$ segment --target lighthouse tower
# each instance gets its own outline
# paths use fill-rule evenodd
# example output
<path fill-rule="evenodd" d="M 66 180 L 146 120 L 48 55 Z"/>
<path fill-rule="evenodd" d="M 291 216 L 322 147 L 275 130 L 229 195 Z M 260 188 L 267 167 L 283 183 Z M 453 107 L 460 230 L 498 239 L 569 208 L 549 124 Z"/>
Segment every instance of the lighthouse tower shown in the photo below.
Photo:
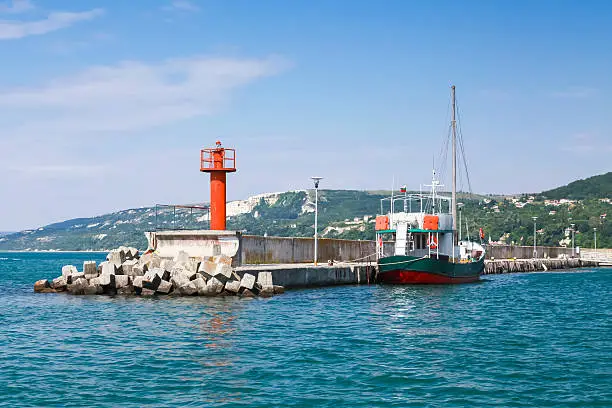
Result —
<path fill-rule="evenodd" d="M 201 166 L 200 171 L 210 173 L 210 230 L 226 230 L 226 179 L 227 173 L 236 172 L 235 159 L 235 149 L 224 148 L 219 140 L 214 148 L 201 149 Z"/>

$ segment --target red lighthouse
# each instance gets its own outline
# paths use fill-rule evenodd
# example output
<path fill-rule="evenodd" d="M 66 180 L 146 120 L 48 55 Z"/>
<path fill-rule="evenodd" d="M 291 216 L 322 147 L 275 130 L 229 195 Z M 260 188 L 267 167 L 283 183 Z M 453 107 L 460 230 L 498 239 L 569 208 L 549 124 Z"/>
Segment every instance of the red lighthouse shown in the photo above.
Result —
<path fill-rule="evenodd" d="M 226 230 L 226 177 L 227 173 L 236 172 L 235 159 L 235 149 L 224 148 L 220 141 L 216 141 L 216 148 L 201 149 L 201 172 L 205 172 L 210 173 L 210 230 Z"/>

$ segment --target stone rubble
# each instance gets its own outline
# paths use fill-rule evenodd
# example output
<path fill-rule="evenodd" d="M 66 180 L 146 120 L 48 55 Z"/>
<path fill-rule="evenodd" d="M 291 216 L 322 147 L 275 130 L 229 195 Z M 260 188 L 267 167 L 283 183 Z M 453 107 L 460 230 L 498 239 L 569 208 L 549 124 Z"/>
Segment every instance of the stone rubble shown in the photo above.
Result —
<path fill-rule="evenodd" d="M 65 292 L 75 295 L 92 295 L 96 294 L 115 295 L 159 296 L 229 296 L 252 297 L 259 296 L 266 297 L 284 293 L 284 288 L 273 284 L 272 272 L 260 272 L 256 276 L 249 273 L 239 276 L 232 267 L 232 258 L 224 255 L 200 258 L 191 258 L 185 251 L 180 251 L 174 259 L 162 259 L 154 251 L 147 251 L 141 255 L 136 248 L 121 247 L 109 251 L 105 261 L 97 265 L 95 261 L 87 261 L 83 263 L 83 269 L 80 273 L 75 265 L 67 265 L 62 268 L 60 276 L 50 281 L 45 279 L 37 281 L 34 285 L 34 291 L 40 293 L 52 293 Z"/>

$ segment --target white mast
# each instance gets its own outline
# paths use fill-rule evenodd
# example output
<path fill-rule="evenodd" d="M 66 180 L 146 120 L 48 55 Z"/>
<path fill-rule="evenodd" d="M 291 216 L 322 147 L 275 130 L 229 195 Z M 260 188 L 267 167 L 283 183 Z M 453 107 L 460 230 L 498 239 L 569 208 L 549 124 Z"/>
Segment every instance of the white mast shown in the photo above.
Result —
<path fill-rule="evenodd" d="M 457 228 L 457 212 L 456 185 L 456 113 L 455 90 L 455 85 L 451 86 L 452 108 L 452 118 L 451 122 L 452 132 L 452 196 L 452 217 L 453 225 L 452 223 L 453 233 L 453 248 L 455 244 L 455 231 Z"/>

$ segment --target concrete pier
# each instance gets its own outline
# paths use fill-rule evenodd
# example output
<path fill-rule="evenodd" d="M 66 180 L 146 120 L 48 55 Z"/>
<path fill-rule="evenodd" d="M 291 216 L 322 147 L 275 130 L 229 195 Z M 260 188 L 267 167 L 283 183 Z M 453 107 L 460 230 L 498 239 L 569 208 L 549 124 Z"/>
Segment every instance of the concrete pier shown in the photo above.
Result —
<path fill-rule="evenodd" d="M 346 264 L 340 263 L 331 266 L 327 265 L 301 264 L 279 264 L 259 265 L 241 266 L 236 268 L 235 271 L 240 277 L 246 274 L 251 274 L 257 276 L 268 271 L 271 274 L 274 285 L 280 285 L 288 289 L 323 286 L 330 286 L 350 284 L 363 284 L 374 283 L 374 279 L 376 268 L 374 263 L 369 264 L 365 263 Z"/>

